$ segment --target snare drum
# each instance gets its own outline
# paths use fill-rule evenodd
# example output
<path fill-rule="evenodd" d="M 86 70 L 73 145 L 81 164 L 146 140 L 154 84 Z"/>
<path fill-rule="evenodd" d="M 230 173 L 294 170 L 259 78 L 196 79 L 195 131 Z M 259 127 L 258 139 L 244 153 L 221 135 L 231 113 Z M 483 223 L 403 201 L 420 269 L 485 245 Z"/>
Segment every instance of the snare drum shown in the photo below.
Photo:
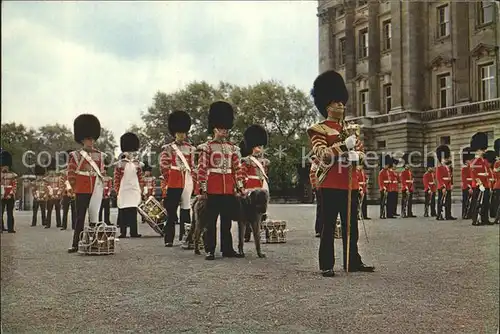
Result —
<path fill-rule="evenodd" d="M 162 236 L 164 235 L 163 229 L 167 219 L 167 213 L 162 204 L 156 200 L 154 196 L 150 196 L 147 200 L 141 203 L 138 208 L 138 211 L 143 218 L 154 231 Z"/>
<path fill-rule="evenodd" d="M 108 225 L 101 223 L 94 227 L 85 226 L 83 230 L 80 235 L 80 239 L 78 247 L 78 251 L 80 254 L 91 255 L 110 255 L 115 253 L 116 232 L 117 230 L 116 226 Z"/>
<path fill-rule="evenodd" d="M 261 229 L 262 235 L 265 239 L 265 243 L 286 243 L 286 239 L 288 230 L 286 227 L 287 222 L 283 220 L 268 220 L 261 223 Z"/>

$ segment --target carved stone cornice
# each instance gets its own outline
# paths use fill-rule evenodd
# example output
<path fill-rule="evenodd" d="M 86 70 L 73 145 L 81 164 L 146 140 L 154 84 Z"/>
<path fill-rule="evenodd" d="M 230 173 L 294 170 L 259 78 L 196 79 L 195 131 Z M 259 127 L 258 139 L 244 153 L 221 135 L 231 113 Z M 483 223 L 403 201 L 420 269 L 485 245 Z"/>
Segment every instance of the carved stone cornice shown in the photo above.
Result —
<path fill-rule="evenodd" d="M 366 15 L 358 15 L 355 20 L 354 23 L 355 26 L 360 25 L 366 23 L 368 23 L 368 16 Z"/>
<path fill-rule="evenodd" d="M 495 56 L 499 47 L 494 45 L 491 45 L 483 43 L 479 43 L 472 51 L 471 49 L 471 56 L 476 58 L 477 59 L 487 56 Z"/>
<path fill-rule="evenodd" d="M 324 25 L 329 23 L 329 14 L 328 10 L 324 10 L 322 11 L 317 13 L 317 15 L 316 15 L 319 19 L 319 21 L 320 25 Z"/>
<path fill-rule="evenodd" d="M 441 67 L 451 67 L 455 60 L 456 59 L 448 57 L 441 55 L 439 55 L 432 60 L 429 65 L 429 68 L 436 70 Z"/>

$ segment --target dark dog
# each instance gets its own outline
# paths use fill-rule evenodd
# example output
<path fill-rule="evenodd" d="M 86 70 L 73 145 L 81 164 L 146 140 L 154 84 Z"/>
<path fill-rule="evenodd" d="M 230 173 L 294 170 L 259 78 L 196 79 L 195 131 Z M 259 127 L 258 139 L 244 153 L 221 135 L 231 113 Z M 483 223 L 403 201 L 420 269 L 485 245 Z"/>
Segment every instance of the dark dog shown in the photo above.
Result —
<path fill-rule="evenodd" d="M 232 220 L 238 222 L 239 237 L 238 248 L 239 253 L 244 255 L 244 239 L 246 228 L 251 228 L 253 233 L 257 253 L 260 258 L 266 257 L 261 251 L 260 236 L 260 224 L 263 215 L 267 210 L 267 206 L 269 195 L 267 191 L 263 189 L 253 189 L 248 192 L 246 196 L 236 198 L 237 202 L 237 206 Z M 210 210 L 207 206 L 207 200 L 201 196 L 197 196 L 192 205 L 193 211 L 192 223 L 195 227 L 194 234 L 194 244 L 195 254 L 201 254 L 199 249 L 201 234 L 206 228 L 206 217 L 208 217 L 207 210 Z"/>

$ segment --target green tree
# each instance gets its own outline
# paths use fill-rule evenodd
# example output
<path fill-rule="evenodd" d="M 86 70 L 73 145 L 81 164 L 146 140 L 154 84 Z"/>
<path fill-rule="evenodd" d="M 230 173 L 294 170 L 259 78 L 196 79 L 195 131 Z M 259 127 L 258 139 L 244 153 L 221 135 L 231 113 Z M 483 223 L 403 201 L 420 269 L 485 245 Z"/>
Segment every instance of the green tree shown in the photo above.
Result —
<path fill-rule="evenodd" d="M 5 123 L 1 125 L 1 145 L 2 149 L 7 151 L 12 154 L 13 164 L 12 169 L 19 174 L 23 174 L 29 172 L 29 170 L 23 163 L 23 156 L 25 157 L 26 163 L 31 164 L 30 158 L 34 161 L 34 155 L 24 154 L 29 151 L 38 151 L 39 144 L 36 138 L 36 133 L 34 129 L 28 128 L 21 124 L 12 122 L 10 123 Z"/>

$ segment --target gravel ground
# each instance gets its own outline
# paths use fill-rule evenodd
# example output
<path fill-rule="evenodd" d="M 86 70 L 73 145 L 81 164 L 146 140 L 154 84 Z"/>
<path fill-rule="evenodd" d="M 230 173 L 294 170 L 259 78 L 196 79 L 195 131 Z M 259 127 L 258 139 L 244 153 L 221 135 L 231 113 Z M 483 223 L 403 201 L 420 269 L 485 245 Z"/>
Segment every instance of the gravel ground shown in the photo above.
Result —
<path fill-rule="evenodd" d="M 336 240 L 336 278 L 323 278 L 318 274 L 317 254 L 319 239 L 314 238 L 313 224 L 315 209 L 314 205 L 270 205 L 270 217 L 288 220 L 289 235 L 287 244 L 262 245 L 267 258 L 259 260 L 252 244 L 246 244 L 246 259 L 221 259 L 207 261 L 179 247 L 165 248 L 160 238 L 145 224 L 139 226 L 143 239 L 121 239 L 116 255 L 96 257 L 65 253 L 73 232 L 29 226 L 31 212 L 16 212 L 16 234 L 2 234 L 1 239 L 1 275 L 2 301 L 1 319 L 4 333 L 225 333 L 250 333 L 261 332 L 286 333 L 497 333 L 499 318 L 499 226 L 472 227 L 468 221 L 439 221 L 423 218 L 366 221 L 369 244 L 360 225 L 360 249 L 364 262 L 376 266 L 376 273 L 346 273 L 341 271 L 341 241 Z M 370 208 L 371 217 L 377 217 L 378 208 L 374 206 Z M 457 205 L 453 210 L 458 217 L 460 209 Z M 418 206 L 416 212 L 421 213 L 423 208 Z"/>

